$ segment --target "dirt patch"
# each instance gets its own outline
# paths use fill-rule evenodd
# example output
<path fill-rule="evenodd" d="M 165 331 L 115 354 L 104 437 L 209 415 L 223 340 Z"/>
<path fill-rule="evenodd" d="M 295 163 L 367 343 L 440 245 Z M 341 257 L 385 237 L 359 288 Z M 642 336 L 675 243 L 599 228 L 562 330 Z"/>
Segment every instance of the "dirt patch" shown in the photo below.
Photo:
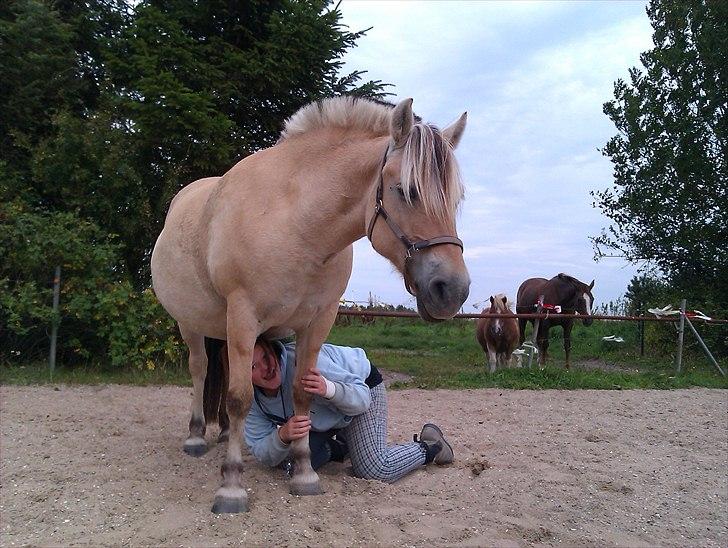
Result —
<path fill-rule="evenodd" d="M 426 421 L 438 422 L 454 447 L 457 461 L 448 467 L 425 466 L 393 486 L 352 477 L 347 465 L 327 465 L 321 474 L 325 495 L 305 498 L 290 496 L 282 471 L 266 469 L 244 456 L 252 511 L 241 515 L 216 516 L 209 512 L 225 447 L 217 444 L 199 460 L 185 455 L 181 449 L 187 426 L 190 389 L 174 387 L 0 387 L 0 543 L 4 545 L 171 545 L 220 546 L 233 544 L 299 546 L 405 545 L 512 546 L 596 545 L 601 546 L 728 546 L 728 438 L 726 434 L 728 391 L 702 389 L 667 391 L 512 391 L 496 389 L 456 391 L 390 391 L 390 440 L 407 441 Z M 208 440 L 217 436 L 216 428 L 210 426 Z"/>

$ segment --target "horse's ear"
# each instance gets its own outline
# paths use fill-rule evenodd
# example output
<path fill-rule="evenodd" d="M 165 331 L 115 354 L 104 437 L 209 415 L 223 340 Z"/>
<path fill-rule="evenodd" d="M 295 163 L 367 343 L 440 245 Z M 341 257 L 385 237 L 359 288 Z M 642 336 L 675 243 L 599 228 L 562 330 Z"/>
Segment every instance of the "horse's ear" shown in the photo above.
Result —
<path fill-rule="evenodd" d="M 502 299 L 503 304 L 506 305 L 507 303 L 507 297 L 505 296 L 503 296 Z"/>
<path fill-rule="evenodd" d="M 448 141 L 452 148 L 454 149 L 458 146 L 466 125 L 467 119 L 467 112 L 464 112 L 456 121 L 446 128 L 441 131 L 442 135 L 445 140 Z"/>
<path fill-rule="evenodd" d="M 490 302 L 492 306 L 494 303 L 494 297 L 492 296 L 490 296 Z"/>
<path fill-rule="evenodd" d="M 594 278 L 591 283 L 589 285 L 589 290 L 593 289 L 595 282 Z"/>
<path fill-rule="evenodd" d="M 409 98 L 400 102 L 394 109 L 391 116 L 390 127 L 390 132 L 396 148 L 403 145 L 410 133 L 414 124 L 414 116 L 412 110 L 413 98 Z"/>

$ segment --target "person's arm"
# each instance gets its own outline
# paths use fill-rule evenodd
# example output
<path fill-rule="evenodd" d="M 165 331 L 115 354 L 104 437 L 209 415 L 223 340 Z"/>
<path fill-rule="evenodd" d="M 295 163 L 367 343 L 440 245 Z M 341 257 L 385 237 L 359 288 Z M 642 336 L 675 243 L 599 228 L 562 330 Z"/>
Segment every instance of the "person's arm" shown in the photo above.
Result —
<path fill-rule="evenodd" d="M 288 456 L 291 441 L 304 437 L 311 430 L 311 422 L 309 417 L 304 415 L 291 417 L 284 425 L 278 428 L 269 419 L 252 410 L 246 418 L 245 427 L 245 439 L 253 455 L 262 463 L 271 466 L 276 466 Z"/>
<path fill-rule="evenodd" d="M 371 396 L 369 387 L 361 381 L 354 379 L 350 382 L 332 381 L 323 376 L 318 370 L 313 370 L 303 376 L 302 380 L 305 391 L 325 398 L 333 403 L 339 411 L 348 416 L 355 416 L 365 412 L 371 404 Z"/>
<path fill-rule="evenodd" d="M 244 433 L 246 443 L 251 452 L 258 461 L 269 466 L 276 466 L 288 456 L 290 447 L 288 443 L 284 443 L 281 439 L 276 425 L 263 415 L 256 410 L 254 406 L 250 410 L 245 420 L 245 426 Z"/>

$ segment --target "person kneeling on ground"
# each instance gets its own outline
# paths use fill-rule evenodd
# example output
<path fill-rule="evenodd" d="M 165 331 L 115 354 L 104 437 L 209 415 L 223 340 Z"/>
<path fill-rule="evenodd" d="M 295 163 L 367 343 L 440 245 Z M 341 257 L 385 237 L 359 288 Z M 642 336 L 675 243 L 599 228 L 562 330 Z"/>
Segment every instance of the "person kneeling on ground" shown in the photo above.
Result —
<path fill-rule="evenodd" d="M 374 479 L 390 483 L 396 481 L 418 467 L 428 463 L 447 464 L 453 461 L 453 452 L 438 426 L 425 424 L 419 436 L 414 435 L 414 442 L 387 446 L 387 396 L 381 375 L 375 366 L 370 363 L 362 349 L 324 344 L 321 348 L 315 369 L 302 376 L 304 390 L 314 395 L 311 402 L 310 417 L 293 415 L 293 385 L 295 374 L 295 344 L 259 339 L 253 349 L 252 380 L 254 387 L 254 401 L 245 421 L 245 440 L 251 452 L 260 462 L 270 466 L 290 466 L 289 454 L 290 442 L 309 434 L 312 468 L 317 469 L 329 461 L 342 462 L 348 452 L 355 476 L 366 479 Z"/>

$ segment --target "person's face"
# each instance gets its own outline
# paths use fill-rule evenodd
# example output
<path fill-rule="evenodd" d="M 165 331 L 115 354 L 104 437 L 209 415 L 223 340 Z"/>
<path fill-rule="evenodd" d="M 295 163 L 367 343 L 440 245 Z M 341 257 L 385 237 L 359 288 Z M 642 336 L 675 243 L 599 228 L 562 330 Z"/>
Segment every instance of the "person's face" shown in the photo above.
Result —
<path fill-rule="evenodd" d="M 254 348 L 252 366 L 252 383 L 265 391 L 275 392 L 281 386 L 281 373 L 279 364 L 275 354 L 268 346 L 257 343 Z"/>

